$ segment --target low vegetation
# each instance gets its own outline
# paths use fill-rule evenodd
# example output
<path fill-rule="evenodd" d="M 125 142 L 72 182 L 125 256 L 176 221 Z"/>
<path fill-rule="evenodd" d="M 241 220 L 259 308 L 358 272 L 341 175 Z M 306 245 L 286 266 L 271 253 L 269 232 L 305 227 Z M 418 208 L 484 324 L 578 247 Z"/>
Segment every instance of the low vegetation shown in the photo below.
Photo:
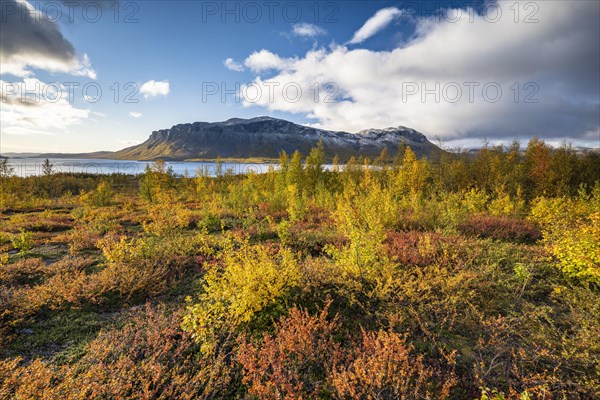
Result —
<path fill-rule="evenodd" d="M 600 155 L 592 152 L 579 154 L 568 146 L 554 149 L 534 138 L 523 151 L 516 144 L 508 148 L 485 147 L 475 155 L 436 153 L 429 159 L 417 159 L 410 148 L 401 147 L 393 161 L 383 152 L 377 160 L 357 159 L 326 169 L 323 149 L 317 146 L 307 156 L 281 154 L 280 167 L 263 174 L 232 175 L 220 170 L 214 178 L 201 173 L 195 178 L 175 176 L 161 161 L 149 166 L 142 176 L 47 173 L 38 177 L 16 178 L 7 163 L 2 169 L 0 232 L 0 398 L 29 399 L 118 399 L 122 398 L 183 399 L 245 398 L 270 399 L 592 399 L 600 397 Z"/>

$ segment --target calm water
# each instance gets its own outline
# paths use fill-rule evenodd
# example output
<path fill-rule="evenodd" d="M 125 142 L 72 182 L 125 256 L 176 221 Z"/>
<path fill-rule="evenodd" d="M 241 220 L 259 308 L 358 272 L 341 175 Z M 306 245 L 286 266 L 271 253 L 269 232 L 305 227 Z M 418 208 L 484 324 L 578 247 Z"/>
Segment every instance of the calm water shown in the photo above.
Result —
<path fill-rule="evenodd" d="M 53 165 L 54 172 L 88 173 L 95 174 L 107 174 L 118 173 L 138 175 L 144 172 L 146 165 L 150 162 L 142 161 L 130 161 L 103 159 L 52 159 L 51 157 L 50 161 Z M 208 176 L 215 176 L 216 172 L 216 163 L 212 162 L 166 162 L 166 165 L 171 167 L 176 174 L 183 175 L 196 176 L 200 168 Z M 13 166 L 15 174 L 20 177 L 42 175 L 42 165 L 45 159 L 33 158 L 11 158 L 8 163 Z M 277 167 L 277 164 L 259 163 L 236 163 L 222 162 L 222 173 L 238 174 L 251 173 L 249 172 L 260 173 L 267 172 L 270 166 Z"/>

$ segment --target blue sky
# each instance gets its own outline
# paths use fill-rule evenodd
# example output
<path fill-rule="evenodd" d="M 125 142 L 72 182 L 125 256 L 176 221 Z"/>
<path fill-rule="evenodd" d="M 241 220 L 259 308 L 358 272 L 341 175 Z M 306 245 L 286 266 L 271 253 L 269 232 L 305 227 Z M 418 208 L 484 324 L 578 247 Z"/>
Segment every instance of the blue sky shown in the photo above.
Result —
<path fill-rule="evenodd" d="M 135 1 L 82 1 L 71 10 L 61 1 L 2 0 L 2 50 L 0 54 L 2 88 L 0 152 L 81 152 L 119 149 L 145 140 L 152 131 L 179 123 L 267 115 L 330 129 L 356 132 L 362 129 L 404 125 L 420 130 L 431 139 L 438 137 L 451 145 L 477 145 L 485 137 L 494 142 L 525 141 L 534 134 L 556 143 L 565 140 L 584 145 L 599 146 L 600 104 L 598 66 L 600 9 L 597 1 L 509 2 L 420 1 L 268 2 Z M 61 101 L 55 102 L 43 93 L 33 105 L 22 101 L 26 85 L 47 94 L 59 89 Z M 39 11 L 38 20 L 14 19 L 24 9 L 32 15 Z M 239 96 L 227 94 L 223 102 L 221 89 L 240 90 Z M 73 98 L 64 100 L 73 84 Z M 251 95 L 256 88 L 262 89 L 258 98 Z M 102 94 L 95 102 L 93 98 L 100 87 Z M 494 97 L 499 88 L 503 92 L 499 100 Z M 273 96 L 266 95 L 273 86 Z"/>

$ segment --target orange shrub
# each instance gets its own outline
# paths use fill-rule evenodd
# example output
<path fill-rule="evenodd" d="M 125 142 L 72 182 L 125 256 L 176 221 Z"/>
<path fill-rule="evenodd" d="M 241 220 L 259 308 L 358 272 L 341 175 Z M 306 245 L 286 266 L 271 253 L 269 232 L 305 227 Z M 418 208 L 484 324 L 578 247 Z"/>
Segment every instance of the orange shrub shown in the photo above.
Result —
<path fill-rule="evenodd" d="M 490 238 L 496 240 L 519 243 L 534 243 L 541 239 L 541 232 L 531 222 L 521 219 L 509 217 L 475 216 L 465 223 L 459 225 L 458 230 L 466 235 L 482 238 Z"/>
<path fill-rule="evenodd" d="M 5 286 L 12 286 L 26 284 L 40 278 L 46 267 L 41 258 L 28 258 L 26 259 L 21 259 L 11 264 L 0 266 L 0 285 Z"/>
<path fill-rule="evenodd" d="M 48 265 L 39 258 L 23 259 L 0 268 L 0 321 L 2 326 L 0 330 L 0 340 L 6 340 L 18 325 L 27 317 L 35 314 L 44 307 L 55 308 L 64 306 L 68 304 L 80 304 L 91 299 L 96 295 L 97 291 L 91 289 L 90 281 L 84 270 L 89 266 L 94 263 L 94 259 L 86 259 L 78 257 L 66 257 L 59 261 Z"/>
<path fill-rule="evenodd" d="M 406 344 L 404 337 L 391 331 L 367 332 L 363 331 L 362 340 L 351 352 L 351 362 L 332 373 L 332 384 L 335 390 L 336 398 L 347 399 L 409 399 L 428 398 L 443 399 L 448 398 L 450 390 L 456 383 L 452 374 L 443 375 L 438 369 L 426 365 L 423 356 L 414 354 L 413 348 Z"/>
<path fill-rule="evenodd" d="M 141 310 L 134 312 L 129 322 L 123 328 L 104 331 L 85 347 L 85 355 L 75 363 L 57 367 L 37 359 L 27 365 L 19 358 L 0 361 L 0 398 L 95 399 L 101 398 L 184 399 L 212 398 L 218 395 L 227 396 L 232 375 L 222 353 L 198 359 L 198 347 L 189 334 L 179 328 L 181 312 L 170 312 L 163 306 L 152 307 L 147 305 Z"/>
<path fill-rule="evenodd" d="M 337 319 L 327 320 L 327 306 L 316 316 L 312 316 L 305 311 L 295 308 L 291 309 L 288 317 L 283 318 L 277 325 L 274 335 L 265 334 L 261 343 L 254 343 L 247 337 L 242 338 L 236 358 L 243 366 L 243 382 L 248 385 L 248 393 L 262 399 L 286 399 L 317 398 L 325 389 L 327 377 L 340 355 L 339 345 L 334 341 L 333 336 L 338 326 Z"/>
<path fill-rule="evenodd" d="M 104 292 L 114 291 L 124 298 L 129 299 L 136 296 L 150 296 L 158 294 L 168 287 L 176 279 L 180 277 L 187 269 L 196 265 L 198 261 L 196 257 L 208 254 L 212 251 L 201 235 L 185 237 L 160 238 L 152 237 L 137 237 L 129 240 L 124 236 L 108 235 L 98 243 L 107 261 L 106 267 L 97 274 L 98 283 Z"/>
<path fill-rule="evenodd" d="M 451 265 L 455 266 L 458 264 L 463 265 L 468 263 L 477 257 L 479 252 L 468 240 L 463 237 L 456 235 L 445 236 L 434 232 L 403 231 L 399 232 L 388 232 L 385 243 L 387 253 L 391 260 L 402 265 L 427 266 L 432 264 Z"/>
<path fill-rule="evenodd" d="M 393 261 L 398 262 L 403 265 L 412 265 L 421 266 L 433 263 L 440 250 L 440 243 L 442 239 L 441 235 L 436 233 L 425 233 L 414 231 L 407 232 L 388 232 L 385 244 L 386 244 L 387 251 Z"/>
<path fill-rule="evenodd" d="M 99 233 L 84 229 L 77 229 L 72 230 L 67 237 L 69 244 L 69 253 L 73 255 L 83 250 L 93 250 L 97 249 L 98 242 L 103 237 Z"/>
<path fill-rule="evenodd" d="M 58 232 L 68 230 L 73 223 L 73 220 L 69 214 L 55 212 L 48 210 L 39 213 L 17 214 L 11 217 L 10 223 L 7 227 L 9 231 L 15 233 L 22 230 L 37 232 Z"/>

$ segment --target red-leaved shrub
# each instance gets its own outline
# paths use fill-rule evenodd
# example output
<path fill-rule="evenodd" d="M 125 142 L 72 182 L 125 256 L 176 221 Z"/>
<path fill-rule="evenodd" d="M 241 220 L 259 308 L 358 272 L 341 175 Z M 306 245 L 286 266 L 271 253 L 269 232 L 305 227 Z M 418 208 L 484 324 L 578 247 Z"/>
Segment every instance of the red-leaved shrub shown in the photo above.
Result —
<path fill-rule="evenodd" d="M 413 348 L 407 344 L 403 336 L 393 332 L 380 331 L 378 332 L 363 332 L 362 339 L 351 351 L 351 361 L 346 365 L 332 373 L 332 384 L 335 390 L 336 398 L 347 399 L 443 399 L 448 398 L 450 390 L 456 383 L 453 374 L 444 375 L 436 368 L 427 365 L 422 355 L 415 354 Z"/>
<path fill-rule="evenodd" d="M 521 219 L 509 217 L 475 216 L 468 221 L 458 226 L 458 230 L 465 235 L 483 238 L 490 238 L 496 240 L 519 243 L 529 244 L 534 243 L 542 237 L 541 233 L 531 222 Z"/>
<path fill-rule="evenodd" d="M 236 358 L 243 365 L 243 382 L 248 385 L 248 393 L 262 399 L 286 399 L 317 398 L 321 392 L 328 376 L 340 355 L 339 346 L 332 337 L 338 326 L 337 318 L 329 322 L 326 307 L 315 317 L 297 308 L 292 308 L 288 317 L 283 318 L 277 325 L 275 335 L 265 334 L 262 343 L 254 344 L 248 337 L 242 338 Z"/>
<path fill-rule="evenodd" d="M 21 358 L 0 360 L 0 398 L 28 399 L 33 398 L 56 399 L 121 399 L 128 398 L 151 399 L 201 399 L 227 395 L 231 378 L 231 369 L 226 363 L 224 354 L 215 354 L 199 358 L 199 347 L 188 333 L 181 330 L 179 326 L 182 316 L 181 312 L 169 312 L 164 306 L 152 307 L 148 305 L 135 313 L 124 328 L 102 331 L 98 337 L 86 346 L 84 356 L 75 363 L 58 367 L 36 359 L 27 365 Z"/>

